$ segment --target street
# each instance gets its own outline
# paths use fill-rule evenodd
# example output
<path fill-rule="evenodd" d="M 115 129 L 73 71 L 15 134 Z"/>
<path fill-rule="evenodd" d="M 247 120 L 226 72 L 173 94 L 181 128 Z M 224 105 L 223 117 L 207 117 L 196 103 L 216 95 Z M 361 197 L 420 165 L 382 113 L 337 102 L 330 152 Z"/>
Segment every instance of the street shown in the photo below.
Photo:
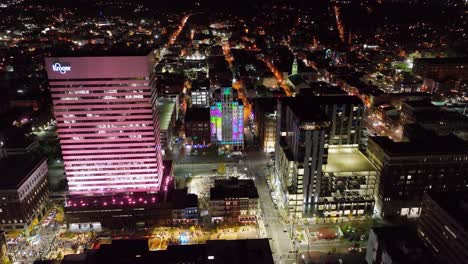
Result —
<path fill-rule="evenodd" d="M 259 219 L 260 230 L 265 230 L 267 234 L 261 234 L 262 236 L 270 239 L 270 244 L 272 249 L 274 260 L 278 263 L 292 263 L 296 262 L 296 257 L 295 253 L 291 254 L 293 250 L 292 246 L 292 242 L 288 234 L 287 227 L 283 221 L 282 221 L 278 211 L 274 207 L 273 201 L 270 195 L 270 191 L 267 185 L 265 174 L 265 169 L 268 162 L 268 157 L 263 152 L 257 151 L 247 151 L 248 159 L 247 158 L 248 171 L 253 174 L 255 182 L 259 195 L 261 213 Z"/>

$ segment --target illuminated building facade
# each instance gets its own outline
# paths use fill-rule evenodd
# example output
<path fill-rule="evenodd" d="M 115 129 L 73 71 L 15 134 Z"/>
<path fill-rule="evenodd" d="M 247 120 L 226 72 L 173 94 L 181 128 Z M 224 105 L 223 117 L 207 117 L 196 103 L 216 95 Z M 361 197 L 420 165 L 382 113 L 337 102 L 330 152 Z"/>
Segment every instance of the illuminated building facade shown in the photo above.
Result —
<path fill-rule="evenodd" d="M 279 197 L 286 199 L 284 206 L 288 208 L 289 214 L 295 217 L 301 217 L 314 211 L 320 195 L 321 185 L 321 181 L 323 173 L 322 166 L 327 163 L 328 145 L 328 132 L 330 125 L 330 121 L 320 110 L 317 106 L 311 106 L 305 103 L 297 97 L 279 101 L 277 115 L 278 121 L 275 167 L 277 178 L 273 184 L 280 193 Z"/>
<path fill-rule="evenodd" d="M 260 147 L 266 152 L 270 152 L 275 151 L 276 135 L 276 110 L 277 102 L 275 98 L 256 98 L 253 105 L 254 111 L 254 115 L 255 131 L 259 141 Z"/>
<path fill-rule="evenodd" d="M 191 92 L 192 103 L 192 107 L 209 107 L 210 103 L 210 92 L 208 87 L 199 87 L 195 88 L 192 88 L 190 92 Z"/>
<path fill-rule="evenodd" d="M 156 91 L 151 89 L 152 57 L 146 54 L 123 54 L 119 56 L 51 57 L 45 59 L 45 65 L 48 75 L 64 162 L 70 195 L 92 195 L 137 192 L 156 192 L 160 189 L 163 172 L 159 134 L 159 123 L 156 106 Z"/>
<path fill-rule="evenodd" d="M 233 100 L 233 89 L 230 87 L 224 87 L 221 92 L 221 101 L 216 102 L 211 106 L 210 111 L 211 135 L 211 142 L 220 146 L 227 146 L 233 149 L 243 149 L 244 141 L 243 128 L 244 108 L 241 100 Z"/>
<path fill-rule="evenodd" d="M 2 179 L 0 182 L 0 198 L 2 201 L 0 208 L 0 229 L 5 231 L 18 230 L 23 230 L 27 233 L 29 233 L 28 227 L 33 223 L 36 218 L 41 218 L 45 212 L 46 204 L 49 196 L 47 173 L 48 175 L 47 159 L 43 157 L 28 154 L 24 155 L 19 155 L 9 156 L 0 160 L 0 168 Z"/>
<path fill-rule="evenodd" d="M 1 263 L 10 263 L 10 260 L 8 254 L 8 249 L 6 240 L 5 231 L 0 231 L 0 259 Z"/>
<path fill-rule="evenodd" d="M 256 223 L 256 215 L 259 209 L 259 205 L 258 201 L 259 197 L 258 192 L 253 180 L 241 180 L 233 177 L 233 178 L 221 180 L 215 180 L 214 188 L 210 188 L 210 195 L 209 208 L 211 219 L 213 223 L 226 222 Z"/>
<path fill-rule="evenodd" d="M 377 173 L 375 168 L 358 149 L 361 136 L 361 122 L 363 110 L 363 103 L 355 96 L 299 96 L 292 98 L 284 98 L 279 101 L 277 109 L 276 147 L 275 154 L 275 175 L 271 185 L 274 190 L 274 195 L 280 206 L 288 210 L 290 216 L 297 217 L 339 217 L 372 214 L 374 207 Z"/>

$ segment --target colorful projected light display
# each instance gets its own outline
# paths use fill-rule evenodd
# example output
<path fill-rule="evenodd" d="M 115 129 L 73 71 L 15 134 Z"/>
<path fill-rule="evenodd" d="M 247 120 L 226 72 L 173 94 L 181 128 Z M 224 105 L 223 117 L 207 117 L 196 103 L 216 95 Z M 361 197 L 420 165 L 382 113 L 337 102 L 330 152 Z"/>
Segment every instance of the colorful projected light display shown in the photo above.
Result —
<path fill-rule="evenodd" d="M 219 103 L 215 103 L 215 105 L 211 107 L 210 111 L 211 129 L 212 137 L 212 141 L 214 138 L 216 142 L 221 141 L 222 141 L 222 115 L 223 117 L 222 110 L 222 103 L 218 102 Z"/>
<path fill-rule="evenodd" d="M 234 102 L 232 105 L 232 141 L 237 143 L 238 142 L 243 142 L 243 105 L 239 104 L 238 102 Z"/>
<path fill-rule="evenodd" d="M 223 89 L 222 94 L 222 102 L 216 102 L 210 109 L 211 133 L 211 139 L 213 143 L 220 145 L 232 145 L 236 147 L 242 147 L 244 139 L 243 134 L 243 122 L 244 108 L 241 101 L 232 101 L 232 88 L 228 87 Z"/>

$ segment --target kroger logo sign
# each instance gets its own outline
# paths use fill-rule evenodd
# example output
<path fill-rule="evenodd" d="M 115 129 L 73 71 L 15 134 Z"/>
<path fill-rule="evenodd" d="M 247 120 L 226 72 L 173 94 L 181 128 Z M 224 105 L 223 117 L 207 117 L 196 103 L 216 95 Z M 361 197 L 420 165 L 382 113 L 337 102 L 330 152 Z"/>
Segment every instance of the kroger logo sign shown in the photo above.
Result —
<path fill-rule="evenodd" d="M 65 74 L 70 71 L 71 71 L 71 66 L 69 65 L 63 65 L 59 62 L 56 62 L 52 64 L 52 70 L 55 72 L 60 72 L 61 74 Z"/>

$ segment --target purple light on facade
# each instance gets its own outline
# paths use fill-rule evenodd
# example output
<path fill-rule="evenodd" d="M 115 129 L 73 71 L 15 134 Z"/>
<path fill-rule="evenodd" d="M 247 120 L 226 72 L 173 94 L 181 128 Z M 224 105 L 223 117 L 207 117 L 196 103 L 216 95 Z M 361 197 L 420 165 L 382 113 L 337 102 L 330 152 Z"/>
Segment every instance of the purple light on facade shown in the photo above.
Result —
<path fill-rule="evenodd" d="M 112 57 L 73 57 L 45 58 L 45 65 L 49 80 L 66 174 L 69 185 L 70 194 L 96 194 L 159 191 L 162 178 L 162 160 L 160 146 L 158 124 L 153 121 L 157 119 L 157 113 L 152 110 L 150 79 L 150 58 L 146 56 L 128 56 Z"/>

